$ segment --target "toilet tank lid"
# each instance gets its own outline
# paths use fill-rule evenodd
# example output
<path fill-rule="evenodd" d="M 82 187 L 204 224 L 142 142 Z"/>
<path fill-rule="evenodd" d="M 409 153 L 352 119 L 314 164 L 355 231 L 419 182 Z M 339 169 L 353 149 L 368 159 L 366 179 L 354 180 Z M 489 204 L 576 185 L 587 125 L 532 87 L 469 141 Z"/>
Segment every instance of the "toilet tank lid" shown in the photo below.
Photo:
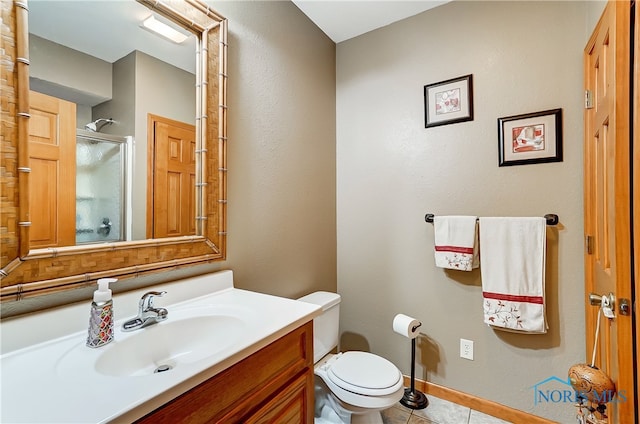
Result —
<path fill-rule="evenodd" d="M 318 291 L 309 294 L 298 299 L 300 301 L 317 305 L 322 307 L 323 312 L 324 311 L 340 303 L 341 297 L 339 294 L 325 291 Z"/>

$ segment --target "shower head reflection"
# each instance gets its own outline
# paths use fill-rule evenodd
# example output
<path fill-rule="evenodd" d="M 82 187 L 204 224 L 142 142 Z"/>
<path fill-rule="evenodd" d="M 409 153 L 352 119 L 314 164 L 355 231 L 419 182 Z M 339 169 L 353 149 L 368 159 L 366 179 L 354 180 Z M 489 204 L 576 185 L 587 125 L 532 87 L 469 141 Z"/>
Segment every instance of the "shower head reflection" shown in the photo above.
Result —
<path fill-rule="evenodd" d="M 105 118 L 101 118 L 85 125 L 85 129 L 86 129 L 93 132 L 99 132 L 100 130 L 103 126 L 111 124 L 115 122 L 112 118 L 107 119 Z"/>

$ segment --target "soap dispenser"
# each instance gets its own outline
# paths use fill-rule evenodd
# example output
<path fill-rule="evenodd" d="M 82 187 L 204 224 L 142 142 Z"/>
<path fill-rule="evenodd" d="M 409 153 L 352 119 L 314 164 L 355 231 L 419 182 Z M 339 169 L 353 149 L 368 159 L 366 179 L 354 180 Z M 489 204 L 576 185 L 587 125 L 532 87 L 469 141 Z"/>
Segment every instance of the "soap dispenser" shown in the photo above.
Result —
<path fill-rule="evenodd" d="M 107 344 L 113 340 L 113 310 L 112 293 L 109 288 L 109 284 L 118 280 L 114 278 L 104 278 L 98 280 L 98 289 L 94 292 L 93 299 L 91 306 L 88 334 L 86 345 L 92 348 L 100 347 Z"/>

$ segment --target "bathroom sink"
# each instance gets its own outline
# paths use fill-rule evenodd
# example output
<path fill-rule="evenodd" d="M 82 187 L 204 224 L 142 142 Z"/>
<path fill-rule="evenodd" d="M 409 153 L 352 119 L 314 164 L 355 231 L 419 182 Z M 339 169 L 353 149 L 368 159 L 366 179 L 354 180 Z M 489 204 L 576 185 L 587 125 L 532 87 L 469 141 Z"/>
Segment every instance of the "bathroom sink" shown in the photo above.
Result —
<path fill-rule="evenodd" d="M 205 307 L 180 307 L 176 309 L 169 307 L 168 317 L 165 321 L 129 332 L 122 332 L 122 321 L 117 322 L 114 327 L 115 334 L 114 341 L 100 348 L 87 348 L 84 342 L 76 344 L 58 359 L 56 369 L 58 375 L 69 376 L 83 369 L 108 377 L 138 377 L 171 371 L 182 366 L 213 357 L 241 341 L 242 336 L 256 318 L 256 313 L 249 308 L 239 306 L 217 305 Z"/>
<path fill-rule="evenodd" d="M 137 376 L 169 371 L 180 364 L 192 363 L 203 359 L 225 349 L 236 342 L 241 335 L 246 324 L 241 318 L 225 315 L 210 315 L 175 320 L 171 321 L 171 316 L 164 322 L 137 330 L 124 340 L 113 342 L 104 348 L 104 352 L 97 358 L 95 365 L 96 371 L 105 375 L 116 376 Z"/>
<path fill-rule="evenodd" d="M 308 303 L 234 288 L 231 270 L 213 273 L 114 295 L 114 340 L 105 346 L 92 348 L 86 346 L 88 304 L 71 305 L 53 313 L 48 311 L 3 322 L 2 345 L 14 347 L 0 356 L 0 386 L 12 389 L 0 391 L 0 422 L 23 423 L 63 423 L 82 422 L 120 424 L 133 422 L 189 390 L 219 374 L 282 337 L 319 314 L 321 308 Z M 129 332 L 122 331 L 122 325 L 135 316 L 139 298 L 149 290 L 168 292 L 158 306 L 168 309 L 167 320 Z M 83 329 L 50 334 L 68 321 L 74 327 Z M 20 340 L 33 333 L 39 334 L 42 341 L 19 344 Z"/>

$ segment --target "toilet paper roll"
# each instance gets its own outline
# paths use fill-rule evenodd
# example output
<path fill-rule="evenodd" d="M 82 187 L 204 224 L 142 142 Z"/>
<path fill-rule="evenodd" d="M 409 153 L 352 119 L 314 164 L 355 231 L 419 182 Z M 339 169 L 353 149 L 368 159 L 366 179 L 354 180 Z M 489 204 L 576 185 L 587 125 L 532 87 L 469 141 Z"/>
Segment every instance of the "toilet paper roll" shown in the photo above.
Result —
<path fill-rule="evenodd" d="M 409 339 L 413 339 L 417 337 L 419 333 L 419 328 L 422 324 L 416 319 L 403 314 L 397 314 L 393 321 L 393 330 L 397 333 L 409 338 Z"/>

